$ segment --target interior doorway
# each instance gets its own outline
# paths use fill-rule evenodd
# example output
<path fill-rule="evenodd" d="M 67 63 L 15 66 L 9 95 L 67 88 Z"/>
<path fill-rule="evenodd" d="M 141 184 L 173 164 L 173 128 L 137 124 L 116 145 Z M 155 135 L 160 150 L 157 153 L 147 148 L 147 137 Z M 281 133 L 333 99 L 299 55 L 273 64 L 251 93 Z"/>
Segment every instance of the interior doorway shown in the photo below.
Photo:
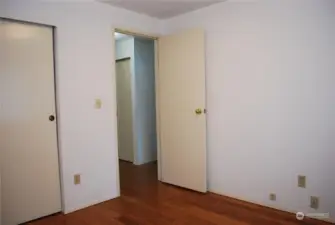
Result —
<path fill-rule="evenodd" d="M 151 38 L 115 32 L 115 69 L 117 108 L 118 136 L 118 149 L 120 178 L 121 194 L 125 190 L 137 185 L 140 177 L 154 181 L 158 181 L 157 150 L 156 107 L 155 68 L 155 40 Z"/>
<path fill-rule="evenodd" d="M 161 184 L 156 180 L 166 183 L 201 192 L 207 192 L 207 146 L 206 117 L 205 52 L 205 33 L 203 29 L 192 29 L 156 38 L 117 29 L 115 35 L 116 83 L 118 124 L 120 187 L 121 196 L 128 189 L 143 189 L 143 193 L 148 193 L 148 189 L 156 192 Z M 143 184 L 143 179 L 148 182 Z"/>

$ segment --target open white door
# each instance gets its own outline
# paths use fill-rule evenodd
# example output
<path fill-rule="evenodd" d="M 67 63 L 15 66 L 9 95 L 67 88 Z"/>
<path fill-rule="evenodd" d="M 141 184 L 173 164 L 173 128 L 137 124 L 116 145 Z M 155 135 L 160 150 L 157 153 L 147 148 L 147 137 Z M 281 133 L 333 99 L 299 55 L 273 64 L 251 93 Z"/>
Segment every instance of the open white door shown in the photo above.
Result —
<path fill-rule="evenodd" d="M 158 113 L 159 119 L 161 162 L 161 169 L 162 181 L 171 184 L 201 192 L 207 192 L 206 165 L 206 129 L 205 100 L 205 48 L 204 31 L 199 29 L 194 29 L 187 31 L 159 38 L 158 43 L 158 100 L 159 108 Z"/>
<path fill-rule="evenodd" d="M 53 56 L 53 31 L 51 27 L 17 23 L 0 19 L 0 119 L 0 153 L 1 175 L 2 225 L 16 225 L 61 211 L 61 200 L 59 170 L 55 113 L 54 65 Z"/>

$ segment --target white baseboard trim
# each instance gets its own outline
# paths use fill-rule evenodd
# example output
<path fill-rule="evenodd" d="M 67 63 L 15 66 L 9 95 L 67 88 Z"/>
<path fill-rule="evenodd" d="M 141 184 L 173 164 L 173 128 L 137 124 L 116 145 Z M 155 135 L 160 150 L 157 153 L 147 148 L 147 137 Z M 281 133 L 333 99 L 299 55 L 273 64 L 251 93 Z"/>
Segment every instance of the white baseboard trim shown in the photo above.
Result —
<path fill-rule="evenodd" d="M 221 191 L 211 190 L 207 190 L 211 193 L 216 194 L 230 198 L 236 199 L 237 200 L 242 201 L 253 204 L 269 208 L 284 212 L 289 213 L 294 215 L 294 218 L 297 211 L 294 211 L 285 209 L 272 206 L 268 205 L 265 205 L 261 203 L 252 201 L 250 200 L 243 199 L 238 197 L 225 194 L 220 192 Z M 327 219 L 315 218 L 311 218 L 313 219 L 322 221 L 330 223 L 335 223 L 335 220 L 331 219 L 332 218 Z"/>
<path fill-rule="evenodd" d="M 120 195 L 116 195 L 118 196 L 109 197 L 103 200 L 97 200 L 93 202 L 86 204 L 85 204 L 78 206 L 67 209 L 66 209 L 61 213 L 65 214 L 63 215 L 75 212 L 92 206 L 103 203 L 104 202 L 112 200 L 116 198 L 120 197 Z"/>

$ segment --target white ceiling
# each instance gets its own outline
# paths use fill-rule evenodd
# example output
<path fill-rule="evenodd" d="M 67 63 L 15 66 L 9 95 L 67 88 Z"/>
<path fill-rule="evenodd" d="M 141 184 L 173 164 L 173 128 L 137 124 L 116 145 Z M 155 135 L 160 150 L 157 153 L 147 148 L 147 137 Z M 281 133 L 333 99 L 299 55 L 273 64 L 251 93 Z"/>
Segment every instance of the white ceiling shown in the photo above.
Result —
<path fill-rule="evenodd" d="M 161 19 L 170 18 L 181 14 L 205 7 L 218 2 L 222 2 L 225 0 L 97 0 L 114 6 L 123 8 L 140 13 L 144 14 Z"/>

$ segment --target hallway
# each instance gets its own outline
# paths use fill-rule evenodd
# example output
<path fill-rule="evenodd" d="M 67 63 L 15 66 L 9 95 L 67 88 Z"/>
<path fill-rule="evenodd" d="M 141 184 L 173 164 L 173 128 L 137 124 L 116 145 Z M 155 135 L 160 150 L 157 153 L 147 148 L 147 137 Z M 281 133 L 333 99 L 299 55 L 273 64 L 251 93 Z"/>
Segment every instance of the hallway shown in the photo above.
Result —
<path fill-rule="evenodd" d="M 56 215 L 27 224 L 34 225 L 157 225 L 245 225 L 318 225 L 329 224 L 318 221 L 309 219 L 302 222 L 296 220 L 295 215 L 248 203 L 210 193 L 206 194 L 202 194 L 165 184 L 157 181 L 157 163 L 152 163 L 140 166 L 136 166 L 127 162 L 120 161 L 120 171 L 121 197 L 66 215 Z"/>

